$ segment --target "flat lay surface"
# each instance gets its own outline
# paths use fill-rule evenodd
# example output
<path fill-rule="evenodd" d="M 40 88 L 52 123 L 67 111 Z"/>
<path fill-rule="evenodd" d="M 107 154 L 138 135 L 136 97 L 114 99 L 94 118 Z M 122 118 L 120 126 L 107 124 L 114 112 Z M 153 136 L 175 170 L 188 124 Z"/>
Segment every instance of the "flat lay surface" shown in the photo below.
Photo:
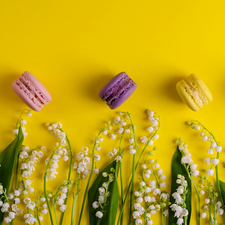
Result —
<path fill-rule="evenodd" d="M 161 123 L 159 138 L 153 144 L 159 149 L 155 152 L 154 159 L 158 159 L 166 177 L 167 189 L 170 193 L 172 157 L 176 149 L 175 140 L 181 137 L 187 145 L 194 161 L 199 170 L 208 168 L 203 161 L 207 157 L 207 150 L 210 146 L 208 142 L 203 142 L 198 131 L 190 129 L 185 123 L 190 120 L 198 120 L 208 129 L 212 132 L 225 150 L 225 138 L 224 133 L 225 121 L 224 117 L 225 109 L 225 71 L 224 56 L 225 48 L 224 13 L 225 1 L 180 1 L 176 0 L 166 1 L 105 1 L 101 0 L 93 1 L 45 0 L 34 1 L 23 0 L 19 1 L 3 1 L 0 8 L 0 25 L 1 29 L 0 44 L 0 106 L 1 110 L 0 123 L 0 152 L 14 139 L 13 131 L 16 121 L 22 110 L 28 108 L 12 89 L 12 82 L 21 76 L 24 71 L 29 71 L 40 80 L 51 94 L 52 100 L 38 112 L 33 112 L 32 117 L 26 119 L 28 123 L 26 127 L 27 136 L 24 143 L 31 148 L 45 145 L 48 150 L 43 158 L 37 165 L 36 169 L 31 179 L 38 195 L 41 190 L 45 161 L 54 147 L 55 139 L 45 128 L 44 123 L 61 122 L 64 130 L 69 137 L 74 154 L 78 153 L 85 146 L 91 149 L 95 138 L 106 122 L 118 116 L 117 112 L 122 111 L 130 112 L 135 125 L 139 145 L 141 145 L 140 137 L 146 135 L 149 124 L 145 110 L 152 109 L 159 115 Z M 191 74 L 192 72 L 201 78 L 212 93 L 213 101 L 196 112 L 188 108 L 177 93 L 175 84 Z M 131 79 L 137 84 L 137 88 L 128 100 L 117 109 L 112 110 L 98 96 L 100 90 L 107 82 L 120 72 L 126 72 Z M 69 163 L 63 162 L 59 164 L 57 179 L 49 182 L 48 187 L 53 189 L 63 180 L 67 179 L 64 171 L 68 170 Z M 124 174 L 124 181 L 130 180 L 132 170 L 131 165 L 132 159 L 128 148 L 123 158 Z M 102 159 L 97 163 L 100 170 L 109 163 L 111 159 L 106 155 L 114 146 L 110 140 L 108 145 L 104 145 L 100 153 Z M 65 224 L 69 224 L 73 187 L 70 191 L 67 209 L 65 213 Z M 77 198 L 76 214 L 79 212 L 86 180 L 80 185 L 80 192 Z M 221 180 L 225 181 L 225 175 L 223 165 L 225 158 L 223 150 L 220 157 L 219 171 Z M 191 225 L 196 225 L 196 204 L 192 205 Z M 82 221 L 83 225 L 88 224 L 88 209 L 86 204 Z M 154 224 L 161 224 L 161 218 L 158 214 L 153 216 Z M 128 204 L 125 208 L 124 223 L 128 224 Z M 24 219 L 20 217 L 16 219 L 15 225 L 24 224 Z M 43 224 L 50 224 L 49 217 L 45 214 Z M 136 182 L 142 175 L 136 171 Z M 193 202 L 197 201 L 197 197 L 193 190 Z M 217 220 L 222 223 L 222 216 Z M 197 184 L 199 179 L 194 177 Z"/>

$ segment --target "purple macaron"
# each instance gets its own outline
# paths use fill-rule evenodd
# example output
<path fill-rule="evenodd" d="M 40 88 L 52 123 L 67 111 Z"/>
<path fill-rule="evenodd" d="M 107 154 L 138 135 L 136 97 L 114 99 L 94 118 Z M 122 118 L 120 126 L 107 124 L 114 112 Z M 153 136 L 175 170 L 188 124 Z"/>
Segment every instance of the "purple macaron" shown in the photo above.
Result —
<path fill-rule="evenodd" d="M 135 90 L 137 86 L 137 85 L 125 72 L 121 72 L 110 80 L 100 91 L 99 93 L 99 97 L 104 101 L 106 101 L 108 106 L 112 109 L 116 109 L 117 108 L 125 102 L 132 94 Z"/>

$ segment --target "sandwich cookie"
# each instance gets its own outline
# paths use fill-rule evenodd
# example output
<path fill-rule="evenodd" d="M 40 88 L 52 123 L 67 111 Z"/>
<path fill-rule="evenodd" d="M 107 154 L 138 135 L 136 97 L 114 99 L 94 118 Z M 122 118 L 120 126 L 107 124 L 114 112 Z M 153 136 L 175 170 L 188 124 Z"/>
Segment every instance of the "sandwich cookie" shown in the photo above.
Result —
<path fill-rule="evenodd" d="M 106 101 L 107 105 L 112 109 L 116 109 L 117 108 L 125 102 L 132 94 L 135 90 L 137 86 L 137 85 L 125 72 L 121 72 L 110 80 L 100 91 L 99 93 L 99 97 L 104 101 Z"/>
<path fill-rule="evenodd" d="M 43 84 L 33 75 L 29 72 L 28 73 L 27 71 L 22 74 L 20 78 L 15 80 L 12 84 L 12 86 L 14 90 L 17 94 L 29 107 L 35 111 L 39 111 L 42 109 L 44 104 L 48 104 L 51 100 L 52 99 L 50 94 Z"/>
<path fill-rule="evenodd" d="M 197 111 L 203 107 L 203 105 L 205 105 L 212 101 L 212 95 L 210 91 L 206 85 L 199 77 L 194 74 L 191 74 L 186 78 L 182 80 L 176 84 L 176 88 L 181 98 L 186 104 L 188 107 L 194 111 Z"/>

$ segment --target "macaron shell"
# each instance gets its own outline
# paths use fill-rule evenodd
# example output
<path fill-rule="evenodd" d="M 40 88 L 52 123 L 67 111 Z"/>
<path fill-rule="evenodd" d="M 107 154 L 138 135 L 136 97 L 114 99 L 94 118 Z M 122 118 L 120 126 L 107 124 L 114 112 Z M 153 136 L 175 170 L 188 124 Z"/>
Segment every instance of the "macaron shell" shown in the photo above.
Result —
<path fill-rule="evenodd" d="M 35 111 L 40 111 L 43 107 L 43 106 L 26 87 L 19 79 L 16 79 L 12 84 L 13 89 L 17 94 L 29 107 Z"/>
<path fill-rule="evenodd" d="M 50 94 L 43 84 L 37 79 L 34 75 L 27 71 L 25 71 L 21 76 L 21 77 L 25 83 L 29 88 L 32 92 L 33 91 L 44 104 L 48 104 L 51 100 L 52 98 Z"/>
<path fill-rule="evenodd" d="M 126 86 L 128 85 L 124 86 L 124 87 L 120 92 L 118 95 L 118 98 L 111 104 L 109 104 L 107 103 L 111 109 L 115 109 L 119 107 L 121 105 L 132 95 L 135 90 L 137 86 L 138 85 L 132 81 L 133 82 L 132 85 L 133 86 Z M 122 91 L 124 93 L 120 96 L 119 96 Z"/>
<path fill-rule="evenodd" d="M 192 96 L 192 92 L 189 87 L 188 88 L 184 80 L 181 81 L 176 84 L 176 87 L 177 91 L 181 98 L 188 107 L 194 111 L 199 111 L 197 110 L 201 109 L 201 106 L 197 104 L 195 99 L 193 95 Z"/>
<path fill-rule="evenodd" d="M 129 76 L 124 72 L 122 72 L 120 73 L 115 76 L 101 89 L 99 93 L 99 97 L 103 99 L 104 100 L 112 93 L 113 93 L 115 88 L 117 88 L 117 85 L 120 80 L 124 77 Z"/>
<path fill-rule="evenodd" d="M 193 82 L 192 83 L 197 90 L 198 88 L 198 92 L 204 102 L 204 104 L 208 104 L 208 102 L 211 102 L 213 98 L 211 93 L 209 89 L 206 85 L 197 75 L 193 74 L 192 74 L 186 79 L 188 79 Z"/>

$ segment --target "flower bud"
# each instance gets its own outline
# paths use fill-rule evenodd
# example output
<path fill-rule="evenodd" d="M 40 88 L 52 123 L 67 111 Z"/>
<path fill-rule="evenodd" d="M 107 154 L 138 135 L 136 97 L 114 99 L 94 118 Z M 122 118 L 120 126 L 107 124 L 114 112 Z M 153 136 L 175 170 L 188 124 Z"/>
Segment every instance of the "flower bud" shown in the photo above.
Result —
<path fill-rule="evenodd" d="M 50 192 L 48 195 L 48 198 L 52 198 L 53 196 Z"/>
<path fill-rule="evenodd" d="M 67 180 L 65 180 L 61 183 L 64 185 L 68 184 L 67 183 Z"/>

